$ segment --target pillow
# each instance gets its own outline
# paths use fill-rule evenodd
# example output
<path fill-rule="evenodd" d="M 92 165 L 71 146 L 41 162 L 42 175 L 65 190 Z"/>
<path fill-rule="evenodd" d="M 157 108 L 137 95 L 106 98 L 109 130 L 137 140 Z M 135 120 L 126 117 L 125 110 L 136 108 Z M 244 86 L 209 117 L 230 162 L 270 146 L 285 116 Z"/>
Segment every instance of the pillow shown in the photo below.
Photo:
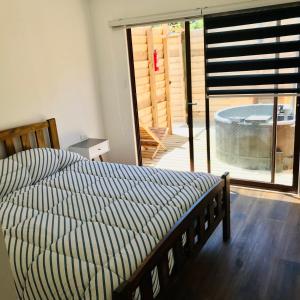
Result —
<path fill-rule="evenodd" d="M 26 168 L 14 161 L 10 158 L 5 158 L 7 159 L 0 160 L 0 199 L 6 195 L 22 188 L 28 186 L 32 183 L 32 180 L 29 173 Z"/>
<path fill-rule="evenodd" d="M 63 150 L 58 150 L 58 156 L 60 167 L 59 165 L 59 170 L 61 170 L 76 162 L 87 159 L 77 153 L 72 152 Z"/>
<path fill-rule="evenodd" d="M 59 170 L 60 164 L 58 150 L 51 149 L 45 148 L 37 148 L 24 151 L 20 152 L 11 156 L 11 159 L 21 165 L 27 169 L 32 179 L 32 183 L 34 184 L 47 177 L 55 173 Z"/>

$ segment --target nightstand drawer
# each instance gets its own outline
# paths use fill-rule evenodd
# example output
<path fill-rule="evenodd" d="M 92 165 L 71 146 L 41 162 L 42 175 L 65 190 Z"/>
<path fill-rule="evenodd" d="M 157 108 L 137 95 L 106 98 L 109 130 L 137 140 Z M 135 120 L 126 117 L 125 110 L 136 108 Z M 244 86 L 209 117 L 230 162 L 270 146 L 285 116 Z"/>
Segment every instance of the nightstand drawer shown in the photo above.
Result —
<path fill-rule="evenodd" d="M 69 150 L 73 152 L 78 153 L 86 158 L 91 160 L 99 157 L 102 162 L 102 155 L 110 151 L 109 145 L 109 141 L 106 139 L 96 139 L 90 138 L 83 141 L 73 145 L 69 147 Z"/>
<path fill-rule="evenodd" d="M 107 140 L 99 144 L 94 146 L 89 149 L 89 157 L 91 158 L 95 158 L 108 152 L 109 150 L 109 141 Z"/>

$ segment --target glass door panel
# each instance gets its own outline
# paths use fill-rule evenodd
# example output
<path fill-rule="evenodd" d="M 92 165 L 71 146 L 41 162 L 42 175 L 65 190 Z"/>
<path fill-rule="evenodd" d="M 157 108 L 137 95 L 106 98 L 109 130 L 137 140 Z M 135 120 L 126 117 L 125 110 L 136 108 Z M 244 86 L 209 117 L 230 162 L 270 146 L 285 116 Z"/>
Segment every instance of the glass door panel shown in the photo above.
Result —
<path fill-rule="evenodd" d="M 185 65 L 184 47 L 185 47 L 184 23 L 177 22 L 137 27 L 128 30 L 129 41 L 128 45 L 131 55 L 130 61 L 132 72 L 131 76 L 134 77 L 134 88 L 133 93 L 136 97 L 136 112 L 138 116 L 138 120 L 141 150 L 142 164 L 147 166 L 184 171 L 190 171 L 190 153 L 189 128 L 187 123 Z"/>
<path fill-rule="evenodd" d="M 193 131 L 194 162 L 194 171 L 208 172 L 207 159 L 207 140 L 206 121 L 205 98 L 205 69 L 204 46 L 204 28 L 203 19 L 190 21 L 190 48 L 191 74 L 192 96 L 192 109 Z"/>
<path fill-rule="evenodd" d="M 160 161 L 159 167 L 182 171 L 191 171 L 190 147 L 188 117 L 187 113 L 186 80 L 185 48 L 185 26 L 184 22 L 168 23 L 167 47 L 168 61 L 169 93 L 169 97 L 171 114 L 172 132 L 169 132 L 168 138 L 169 142 L 167 153 Z"/>
<path fill-rule="evenodd" d="M 294 150 L 295 146 L 296 110 L 297 96 L 289 95 L 285 96 L 278 97 L 277 129 L 276 140 L 276 164 L 275 183 L 290 186 L 292 186 L 294 182 Z M 288 58 L 299 57 L 299 52 L 278 53 L 278 58 Z M 281 42 L 287 42 L 299 40 L 300 35 L 294 36 L 284 36 L 279 38 Z M 282 20 L 280 24 L 286 25 L 297 24 L 300 20 L 299 18 Z M 292 68 L 288 69 L 283 69 L 279 70 L 279 73 L 297 72 L 297 68 Z M 296 84 L 282 85 L 279 87 L 297 88 Z"/>
<path fill-rule="evenodd" d="M 296 114 L 296 96 L 284 96 L 278 98 L 277 130 L 276 147 L 276 166 L 275 183 L 291 186 L 293 183 L 293 177 L 294 155 L 295 134 Z"/>
<path fill-rule="evenodd" d="M 232 178 L 243 180 L 252 180 L 264 182 L 271 182 L 272 147 L 273 139 L 273 98 L 267 97 L 237 97 L 234 96 L 226 98 L 210 98 L 210 138 L 211 160 L 211 172 L 215 174 L 220 175 L 229 170 Z"/>

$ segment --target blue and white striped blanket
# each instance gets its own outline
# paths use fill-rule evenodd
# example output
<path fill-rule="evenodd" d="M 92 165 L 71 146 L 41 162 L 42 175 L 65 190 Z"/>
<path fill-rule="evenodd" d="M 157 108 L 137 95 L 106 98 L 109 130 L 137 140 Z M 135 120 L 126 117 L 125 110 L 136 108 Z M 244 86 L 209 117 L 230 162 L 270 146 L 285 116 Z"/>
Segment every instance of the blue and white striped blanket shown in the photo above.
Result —
<path fill-rule="evenodd" d="M 142 262 L 186 210 L 206 191 L 221 179 L 218 177 L 202 173 L 179 172 L 117 164 L 93 162 L 61 150 L 40 149 L 9 160 L 14 167 L 11 173 L 6 166 L 6 171 L 1 173 L 0 165 L 0 176 L 0 221 L 3 230 L 19 299 L 111 299 L 112 291 L 132 275 Z M 29 179 L 21 183 L 14 182 L 24 177 L 6 174 L 16 174 L 18 167 L 24 176 L 24 167 L 29 172 L 25 174 Z M 159 283 L 155 282 L 156 292 L 159 288 Z"/>

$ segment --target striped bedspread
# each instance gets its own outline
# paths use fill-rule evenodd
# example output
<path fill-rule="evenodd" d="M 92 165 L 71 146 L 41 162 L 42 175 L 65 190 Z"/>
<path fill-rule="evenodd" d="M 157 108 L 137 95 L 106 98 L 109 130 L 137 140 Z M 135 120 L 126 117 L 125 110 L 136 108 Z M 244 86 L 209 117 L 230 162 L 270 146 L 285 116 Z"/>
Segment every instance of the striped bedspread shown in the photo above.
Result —
<path fill-rule="evenodd" d="M 0 217 L 18 294 L 20 299 L 111 299 L 112 293 L 124 280 L 128 279 L 157 244 L 186 210 L 206 191 L 221 179 L 204 173 L 179 172 L 117 164 L 92 162 L 82 159 L 74 163 L 70 162 L 64 168 L 41 180 L 5 195 L 0 201 Z M 156 290 L 160 284 L 156 281 Z"/>

